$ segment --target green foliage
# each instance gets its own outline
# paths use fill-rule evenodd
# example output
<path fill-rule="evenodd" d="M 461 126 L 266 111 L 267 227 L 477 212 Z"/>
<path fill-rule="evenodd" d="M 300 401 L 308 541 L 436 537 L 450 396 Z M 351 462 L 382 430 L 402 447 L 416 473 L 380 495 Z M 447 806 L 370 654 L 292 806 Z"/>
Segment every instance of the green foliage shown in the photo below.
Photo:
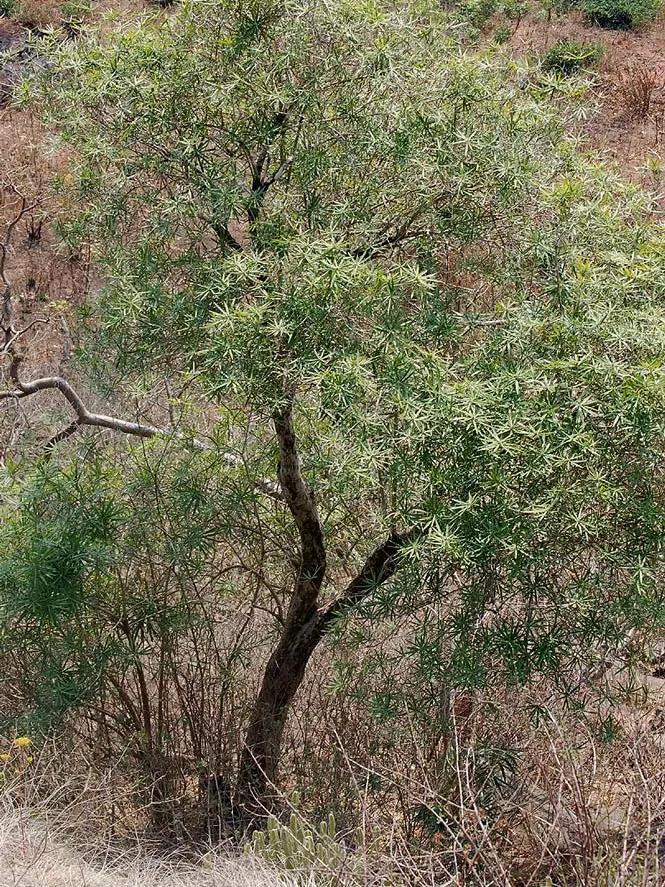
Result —
<path fill-rule="evenodd" d="M 62 18 L 64 23 L 71 28 L 78 30 L 83 24 L 86 17 L 91 12 L 91 0 L 69 0 L 62 6 Z"/>
<path fill-rule="evenodd" d="M 661 0 L 582 0 L 581 7 L 592 22 L 606 28 L 621 30 L 628 30 L 648 23 L 656 18 L 661 8 Z"/>
<path fill-rule="evenodd" d="M 462 0 L 458 6 L 459 12 L 465 21 L 477 28 L 481 28 L 495 13 L 500 13 L 510 19 L 520 19 L 527 11 L 529 4 L 528 0 Z"/>
<path fill-rule="evenodd" d="M 140 668 L 151 669 L 151 657 L 158 659 L 163 691 L 172 693 L 174 682 L 185 680 L 198 705 L 210 696 L 219 699 L 242 663 L 242 658 L 225 663 L 224 651 L 217 648 L 216 621 L 210 619 L 211 598 L 219 619 L 223 618 L 230 589 L 216 562 L 221 542 L 247 541 L 249 549 L 238 553 L 250 565 L 257 540 L 249 527 L 228 526 L 241 503 L 255 497 L 240 471 L 235 484 L 227 472 L 222 487 L 217 482 L 217 461 L 209 454 L 172 455 L 168 447 L 158 444 L 134 459 L 99 459 L 85 446 L 68 466 L 38 465 L 24 477 L 2 471 L 0 491 L 3 549 L 0 561 L 0 580 L 2 687 L 20 688 L 14 709 L 5 704 L 2 715 L 15 720 L 29 715 L 32 725 L 46 730 L 62 724 L 62 718 L 73 710 L 93 708 L 117 693 L 119 684 L 130 683 L 115 730 L 140 753 L 140 731 L 150 728 L 150 711 L 131 708 L 132 684 Z M 176 720 L 163 735 L 150 735 L 151 742 L 171 749 L 190 746 L 194 740 Z M 212 682 L 196 668 L 196 656 L 214 656 L 218 668 Z M 199 736 L 215 728 L 210 722 L 196 725 Z M 162 695 L 153 698 L 155 709 L 164 703 Z M 243 649 L 237 637 L 236 658 Z"/>
<path fill-rule="evenodd" d="M 107 585 L 103 577 L 113 562 L 113 537 L 120 515 L 114 499 L 109 474 L 97 463 L 89 468 L 74 466 L 64 474 L 47 465 L 40 467 L 22 487 L 9 512 L 2 510 L 3 556 L 0 562 L 0 596 L 2 611 L 0 646 L 4 655 L 19 651 L 14 678 L 26 688 L 24 698 L 39 721 L 46 723 L 79 703 L 96 684 L 101 664 L 111 653 L 110 647 L 98 638 L 91 644 L 85 627 L 90 606 L 89 594 L 97 601 L 104 598 Z M 31 671 L 22 675 L 20 661 L 31 663 Z"/>
<path fill-rule="evenodd" d="M 504 26 L 497 29 L 494 36 L 494 42 L 500 45 L 507 43 L 510 39 L 512 35 L 512 28 L 509 26 Z"/>
<path fill-rule="evenodd" d="M 310 876 L 316 872 L 318 884 L 327 880 L 326 873 L 331 882 L 336 883 L 335 873 L 341 869 L 346 859 L 346 848 L 336 833 L 335 817 L 331 812 L 326 821 L 321 822 L 318 829 L 312 830 L 297 813 L 293 811 L 287 824 L 283 824 L 274 816 L 269 816 L 265 831 L 255 831 L 250 842 L 244 845 L 243 852 L 256 854 L 282 871 L 293 873 L 309 883 Z"/>
<path fill-rule="evenodd" d="M 463 17 L 476 27 L 482 26 L 497 10 L 497 4 L 496 0 L 464 0 L 459 6 L 459 10 Z"/>
<path fill-rule="evenodd" d="M 170 557 L 188 557 L 211 538 L 187 509 L 213 520 L 216 551 L 242 599 L 245 563 L 285 594 L 291 583 L 294 543 L 291 517 L 283 503 L 267 502 L 256 484 L 273 474 L 278 459 L 271 419 L 295 391 L 295 428 L 305 476 L 316 492 L 328 547 L 327 591 L 332 597 L 394 527 L 418 530 L 395 577 L 370 593 L 353 611 L 368 635 L 386 618 L 403 626 L 393 655 L 412 676 L 373 696 L 377 718 L 398 716 L 401 692 L 426 709 L 444 678 L 454 687 L 481 687 L 502 679 L 519 685 L 541 672 L 573 688 L 585 664 L 622 647 L 633 627 L 647 631 L 663 623 L 663 489 L 665 240 L 638 191 L 618 184 L 607 169 L 578 162 L 567 143 L 559 144 L 560 118 L 533 83 L 517 83 L 513 66 L 461 54 L 439 5 L 228 2 L 190 3 L 165 22 L 161 16 L 101 43 L 54 47 L 55 65 L 34 88 L 76 159 L 70 194 L 82 210 L 64 232 L 68 240 L 91 239 L 108 281 L 93 322 L 102 354 L 114 360 L 114 373 L 132 379 L 169 377 L 205 398 L 213 432 L 208 488 L 183 484 L 172 501 L 186 540 Z M 155 459 L 154 486 L 171 490 L 173 465 Z M 63 561 L 88 562 L 63 543 Z M 78 565 L 71 580 L 77 590 L 86 580 Z M 32 529 L 48 535 L 49 519 Z"/>
<path fill-rule="evenodd" d="M 10 17 L 14 11 L 15 7 L 15 0 L 0 0 L 0 16 Z"/>
<path fill-rule="evenodd" d="M 548 21 L 553 11 L 558 15 L 564 15 L 578 7 L 579 0 L 540 0 L 542 7 L 547 11 Z"/>
<path fill-rule="evenodd" d="M 541 65 L 544 71 L 553 71 L 564 75 L 568 75 L 593 66 L 601 59 L 602 49 L 599 45 L 564 39 L 557 42 L 546 51 L 542 58 Z"/>

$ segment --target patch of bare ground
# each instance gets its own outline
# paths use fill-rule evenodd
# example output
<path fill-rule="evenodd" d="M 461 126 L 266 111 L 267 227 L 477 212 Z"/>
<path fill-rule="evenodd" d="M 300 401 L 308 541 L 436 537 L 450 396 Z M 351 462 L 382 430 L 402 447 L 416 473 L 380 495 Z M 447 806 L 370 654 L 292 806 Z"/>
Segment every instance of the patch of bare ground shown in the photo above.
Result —
<path fill-rule="evenodd" d="M 20 0 L 15 12 L 16 16 L 23 23 L 35 28 L 44 28 L 52 25 L 59 26 L 62 22 L 62 8 L 65 4 L 60 0 Z"/>
<path fill-rule="evenodd" d="M 35 363 L 34 370 L 42 370 L 66 350 L 61 335 L 62 324 L 52 322 L 57 317 L 62 318 L 67 312 L 67 307 L 79 304 L 85 297 L 89 283 L 89 263 L 86 254 L 68 252 L 59 246 L 54 228 L 58 208 L 50 191 L 50 182 L 58 170 L 59 159 L 49 154 L 47 137 L 31 114 L 4 107 L 0 112 L 0 228 L 4 228 L 17 213 L 24 197 L 28 208 L 14 230 L 8 247 L 7 272 L 11 283 L 17 319 L 23 325 L 43 317 L 48 323 L 38 323 L 29 351 Z"/>
<path fill-rule="evenodd" d="M 649 188 L 653 187 L 653 163 L 665 162 L 665 19 L 660 20 L 639 31 L 614 31 L 590 25 L 580 13 L 547 19 L 544 13 L 529 12 L 516 26 L 510 41 L 511 49 L 517 57 L 539 57 L 557 42 L 565 39 L 598 44 L 604 50 L 592 96 L 597 107 L 581 125 L 581 130 L 591 148 L 599 151 L 618 164 L 629 179 Z M 644 169 L 649 162 L 652 170 Z"/>
<path fill-rule="evenodd" d="M 61 27 L 66 19 L 67 0 L 19 0 L 14 15 L 20 22 L 33 28 Z M 90 24 L 94 24 L 107 14 L 111 12 L 120 14 L 141 12 L 150 8 L 155 9 L 156 5 L 147 0 L 92 0 L 90 12 L 86 17 Z"/>

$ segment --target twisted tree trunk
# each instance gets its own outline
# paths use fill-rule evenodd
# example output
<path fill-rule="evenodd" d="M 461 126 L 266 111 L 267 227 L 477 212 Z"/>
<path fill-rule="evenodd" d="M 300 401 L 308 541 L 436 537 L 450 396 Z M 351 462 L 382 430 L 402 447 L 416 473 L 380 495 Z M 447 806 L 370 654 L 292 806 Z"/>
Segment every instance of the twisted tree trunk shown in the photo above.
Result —
<path fill-rule="evenodd" d="M 245 738 L 236 788 L 235 805 L 243 821 L 250 821 L 263 816 L 271 809 L 274 789 L 277 783 L 282 734 L 291 705 L 304 676 L 311 657 L 330 625 L 351 606 L 361 600 L 396 572 L 402 548 L 419 534 L 418 530 L 392 534 L 373 551 L 358 574 L 339 597 L 325 608 L 319 607 L 319 599 L 326 572 L 326 553 L 324 535 L 313 493 L 303 478 L 299 459 L 293 422 L 292 403 L 273 420 L 280 450 L 278 474 L 282 494 L 296 523 L 300 540 L 300 564 L 281 637 L 267 664 Z"/>

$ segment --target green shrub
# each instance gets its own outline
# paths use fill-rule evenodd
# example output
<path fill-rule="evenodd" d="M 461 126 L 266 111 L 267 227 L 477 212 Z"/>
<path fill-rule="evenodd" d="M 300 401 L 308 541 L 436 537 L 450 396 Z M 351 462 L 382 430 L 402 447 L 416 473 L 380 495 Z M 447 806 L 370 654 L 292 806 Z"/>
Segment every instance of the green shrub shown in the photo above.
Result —
<path fill-rule="evenodd" d="M 564 15 L 570 12 L 574 9 L 578 7 L 578 0 L 544 0 L 543 5 L 549 12 L 553 12 L 558 15 Z"/>
<path fill-rule="evenodd" d="M 497 10 L 497 5 L 496 0 L 463 0 L 459 7 L 461 13 L 468 22 L 478 28 L 482 26 Z"/>
<path fill-rule="evenodd" d="M 90 0 L 71 0 L 63 5 L 62 14 L 64 23 L 75 29 L 81 27 L 85 18 L 91 11 L 91 4 Z"/>
<path fill-rule="evenodd" d="M 541 64 L 543 71 L 552 71 L 564 75 L 568 75 L 580 70 L 593 66 L 599 61 L 602 53 L 601 47 L 596 44 L 564 39 L 559 41 L 549 48 L 542 58 Z"/>
<path fill-rule="evenodd" d="M 605 28 L 620 30 L 629 30 L 644 24 L 655 19 L 661 8 L 661 0 L 583 0 L 581 7 L 591 22 Z"/>
<path fill-rule="evenodd" d="M 496 13 L 501 13 L 511 20 L 519 20 L 526 12 L 529 4 L 523 0 L 462 0 L 459 5 L 459 9 L 464 18 L 473 26 L 480 28 Z"/>
<path fill-rule="evenodd" d="M 15 5 L 15 0 L 0 0 L 0 16 L 4 16 L 8 17 L 12 15 Z"/>
<path fill-rule="evenodd" d="M 503 26 L 498 28 L 494 36 L 494 42 L 499 45 L 503 45 L 509 41 L 512 35 L 512 28 L 509 26 Z"/>

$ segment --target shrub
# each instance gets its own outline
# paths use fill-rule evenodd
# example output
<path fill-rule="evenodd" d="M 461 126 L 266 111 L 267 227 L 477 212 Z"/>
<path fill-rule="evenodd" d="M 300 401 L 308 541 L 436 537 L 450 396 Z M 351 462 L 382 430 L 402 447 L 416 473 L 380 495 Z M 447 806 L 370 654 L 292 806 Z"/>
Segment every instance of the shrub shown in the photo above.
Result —
<path fill-rule="evenodd" d="M 629 30 L 651 21 L 655 19 L 661 7 L 661 0 L 583 0 L 582 5 L 583 10 L 591 22 L 605 28 L 620 30 Z"/>
<path fill-rule="evenodd" d="M 8 17 L 12 15 L 15 5 L 14 0 L 0 0 L 0 16 L 4 16 Z"/>
<path fill-rule="evenodd" d="M 460 12 L 467 21 L 476 28 L 480 28 L 497 13 L 501 13 L 511 20 L 519 20 L 527 11 L 528 3 L 521 0 L 462 0 L 459 5 Z"/>
<path fill-rule="evenodd" d="M 568 75 L 596 64 L 600 59 L 602 50 L 599 45 L 564 39 L 554 44 L 543 56 L 541 64 L 544 71 L 552 71 L 564 75 Z"/>
<path fill-rule="evenodd" d="M 465 0 L 460 5 L 460 11 L 465 18 L 476 27 L 481 27 L 497 10 L 497 3 L 493 0 Z"/>
<path fill-rule="evenodd" d="M 65 3 L 62 9 L 62 16 L 64 24 L 70 28 L 76 30 L 82 26 L 85 18 L 91 11 L 91 5 L 90 0 L 69 0 L 69 2 Z"/>
<path fill-rule="evenodd" d="M 510 40 L 512 33 L 512 28 L 508 26 L 503 26 L 498 28 L 494 36 L 494 42 L 499 45 L 502 45 L 506 43 Z"/>

